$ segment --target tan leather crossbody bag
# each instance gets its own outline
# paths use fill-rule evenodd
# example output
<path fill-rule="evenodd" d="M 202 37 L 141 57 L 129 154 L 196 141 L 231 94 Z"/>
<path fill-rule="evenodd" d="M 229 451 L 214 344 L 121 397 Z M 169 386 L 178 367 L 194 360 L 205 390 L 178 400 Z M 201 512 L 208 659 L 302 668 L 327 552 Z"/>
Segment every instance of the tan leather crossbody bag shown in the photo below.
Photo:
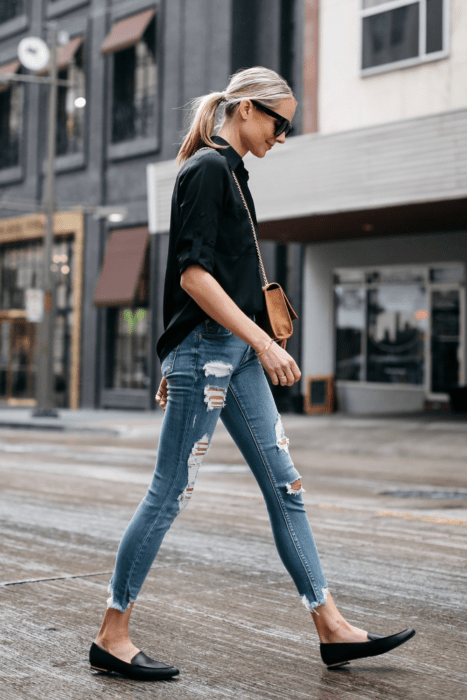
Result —
<path fill-rule="evenodd" d="M 261 271 L 264 282 L 263 290 L 265 302 L 265 307 L 263 312 L 257 315 L 256 323 L 285 350 L 287 339 L 291 337 L 293 333 L 293 326 L 292 321 L 297 319 L 298 317 L 286 296 L 281 286 L 277 283 L 273 282 L 269 283 L 266 274 L 260 250 L 253 220 L 246 201 L 235 173 L 231 168 L 232 174 L 240 193 L 243 202 L 248 214 L 250 221 L 257 251 Z"/>

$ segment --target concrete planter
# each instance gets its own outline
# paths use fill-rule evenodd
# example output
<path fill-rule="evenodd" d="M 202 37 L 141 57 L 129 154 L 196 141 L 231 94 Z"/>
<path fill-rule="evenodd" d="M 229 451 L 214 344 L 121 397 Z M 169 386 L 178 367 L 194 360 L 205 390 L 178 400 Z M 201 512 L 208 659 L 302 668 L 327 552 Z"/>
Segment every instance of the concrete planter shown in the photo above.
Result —
<path fill-rule="evenodd" d="M 378 384 L 358 382 L 336 381 L 337 406 L 338 410 L 348 413 L 396 413 L 417 412 L 423 410 L 425 401 L 425 391 L 424 387 L 407 386 L 395 384 Z"/>

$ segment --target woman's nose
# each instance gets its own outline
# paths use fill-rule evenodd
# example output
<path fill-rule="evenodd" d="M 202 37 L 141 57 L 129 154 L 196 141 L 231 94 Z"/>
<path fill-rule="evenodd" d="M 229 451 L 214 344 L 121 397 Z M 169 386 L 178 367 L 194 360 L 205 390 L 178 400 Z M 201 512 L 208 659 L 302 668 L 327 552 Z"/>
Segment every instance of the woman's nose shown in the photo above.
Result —
<path fill-rule="evenodd" d="M 286 136 L 285 133 L 283 133 L 276 137 L 276 142 L 283 143 L 285 143 Z"/>

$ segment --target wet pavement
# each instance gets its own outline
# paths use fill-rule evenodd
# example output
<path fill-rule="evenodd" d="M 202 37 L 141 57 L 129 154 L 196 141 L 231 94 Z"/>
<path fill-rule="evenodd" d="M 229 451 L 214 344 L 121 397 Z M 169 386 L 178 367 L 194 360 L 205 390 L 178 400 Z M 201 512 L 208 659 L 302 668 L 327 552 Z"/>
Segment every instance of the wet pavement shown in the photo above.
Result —
<path fill-rule="evenodd" d="M 378 658 L 362 660 L 333 671 L 322 666 L 315 629 L 276 553 L 262 496 L 241 455 L 220 423 L 201 469 L 192 500 L 171 528 L 137 601 L 132 618 L 132 640 L 148 654 L 180 667 L 180 677 L 172 681 L 147 683 L 91 674 L 86 656 L 105 608 L 106 592 L 118 542 L 152 475 L 162 412 L 61 412 L 58 420 L 56 429 L 27 424 L 27 411 L 0 412 L 0 503 L 1 555 L 0 699 L 163 698 L 190 699 L 202 698 L 358 700 L 460 700 L 467 697 L 467 421 L 433 416 L 371 419 L 341 416 L 282 416 L 292 455 L 306 490 L 304 498 L 333 596 L 345 616 L 357 626 L 386 635 L 413 626 L 418 635 L 398 650 Z"/>

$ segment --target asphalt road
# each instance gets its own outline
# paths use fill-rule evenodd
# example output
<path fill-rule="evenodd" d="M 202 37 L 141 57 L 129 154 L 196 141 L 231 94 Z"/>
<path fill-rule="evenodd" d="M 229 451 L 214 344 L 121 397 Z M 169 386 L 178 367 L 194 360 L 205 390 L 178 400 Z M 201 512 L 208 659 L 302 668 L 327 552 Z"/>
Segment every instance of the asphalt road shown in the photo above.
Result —
<path fill-rule="evenodd" d="M 117 433 L 0 429 L 1 626 L 0 633 L 0 700 L 141 699 L 145 698 L 270 700 L 274 699 L 349 700 L 459 700 L 467 698 L 467 423 L 457 422 L 282 416 L 292 456 L 303 480 L 304 498 L 333 596 L 347 619 L 362 628 L 387 635 L 413 625 L 418 633 L 408 644 L 383 657 L 359 661 L 333 671 L 322 665 L 315 629 L 276 553 L 261 493 L 236 447 L 220 424 L 199 475 L 193 498 L 170 530 L 135 606 L 131 630 L 134 642 L 148 654 L 180 667 L 180 677 L 174 681 L 146 683 L 92 674 L 86 657 L 105 608 L 106 592 L 118 542 L 152 475 L 161 418 L 137 422 Z"/>

